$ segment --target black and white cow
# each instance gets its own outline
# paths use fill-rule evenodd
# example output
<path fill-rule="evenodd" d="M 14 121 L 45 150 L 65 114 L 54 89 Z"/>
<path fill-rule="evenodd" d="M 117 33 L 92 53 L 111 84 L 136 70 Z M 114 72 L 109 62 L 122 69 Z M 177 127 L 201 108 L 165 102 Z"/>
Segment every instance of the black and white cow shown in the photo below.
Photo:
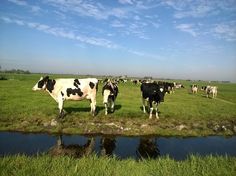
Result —
<path fill-rule="evenodd" d="M 32 90 L 36 91 L 37 90 L 46 90 L 58 104 L 59 112 L 60 112 L 59 116 L 61 119 L 64 115 L 63 106 L 64 101 L 67 100 L 79 100 L 88 99 L 90 100 L 91 112 L 93 116 L 95 116 L 96 104 L 96 96 L 98 85 L 98 80 L 95 78 L 77 79 L 73 78 L 61 79 L 63 78 L 57 79 L 49 79 L 49 75 L 45 77 L 41 77 L 40 79 L 32 89 Z"/>
<path fill-rule="evenodd" d="M 194 84 L 192 85 L 190 85 L 191 91 L 193 94 L 197 94 L 198 90 L 198 85 Z"/>
<path fill-rule="evenodd" d="M 143 112 L 146 113 L 145 104 L 145 103 L 147 100 L 150 110 L 149 118 L 151 119 L 152 118 L 153 106 L 154 104 L 156 113 L 156 118 L 159 119 L 158 112 L 158 108 L 157 108 L 159 103 L 164 101 L 164 95 L 165 97 L 164 88 L 163 86 L 156 83 L 142 83 L 141 88 L 142 98 L 143 108 Z"/>
<path fill-rule="evenodd" d="M 216 98 L 217 94 L 217 87 L 215 86 L 207 86 L 206 91 L 205 89 L 207 98 L 209 98 L 210 94 L 212 94 L 212 98 Z"/>
<path fill-rule="evenodd" d="M 110 109 L 112 113 L 114 112 L 115 102 L 116 98 L 118 94 L 118 87 L 116 83 L 114 83 L 110 80 L 108 80 L 103 87 L 102 92 L 103 97 L 103 101 L 105 108 L 105 115 L 109 114 L 108 113 L 108 109 Z"/>

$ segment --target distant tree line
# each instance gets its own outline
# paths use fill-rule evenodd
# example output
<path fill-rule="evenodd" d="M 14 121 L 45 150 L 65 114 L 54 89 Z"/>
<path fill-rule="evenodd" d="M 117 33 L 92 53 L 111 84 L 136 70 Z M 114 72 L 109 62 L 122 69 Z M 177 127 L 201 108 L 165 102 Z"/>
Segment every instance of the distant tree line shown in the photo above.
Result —
<path fill-rule="evenodd" d="M 12 69 L 10 70 L 0 70 L 1 73 L 9 73 L 22 74 L 31 74 L 31 72 L 27 70 L 16 69 Z"/>

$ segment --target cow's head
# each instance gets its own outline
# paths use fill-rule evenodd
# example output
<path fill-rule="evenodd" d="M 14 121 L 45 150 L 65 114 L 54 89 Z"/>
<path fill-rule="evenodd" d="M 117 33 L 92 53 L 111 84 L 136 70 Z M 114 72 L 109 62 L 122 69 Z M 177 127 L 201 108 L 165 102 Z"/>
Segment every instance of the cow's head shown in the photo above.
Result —
<path fill-rule="evenodd" d="M 159 89 L 158 94 L 159 100 L 160 102 L 164 102 L 165 91 L 164 90 L 164 86 L 159 86 Z"/>
<path fill-rule="evenodd" d="M 41 77 L 40 79 L 35 85 L 35 86 L 31 89 L 35 91 L 38 90 L 45 90 L 46 88 L 46 84 L 49 79 L 49 76 L 45 76 L 47 77 Z"/>

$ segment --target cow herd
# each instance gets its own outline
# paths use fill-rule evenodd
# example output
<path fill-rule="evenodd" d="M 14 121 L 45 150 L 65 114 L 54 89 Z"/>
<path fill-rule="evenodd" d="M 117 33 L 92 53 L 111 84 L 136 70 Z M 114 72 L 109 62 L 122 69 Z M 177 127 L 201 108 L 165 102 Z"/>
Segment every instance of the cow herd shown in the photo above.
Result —
<path fill-rule="evenodd" d="M 35 85 L 31 90 L 43 90 L 47 91 L 54 100 L 58 103 L 59 113 L 59 118 L 63 118 L 64 114 L 63 105 L 65 100 L 81 100 L 86 99 L 90 100 L 91 115 L 95 116 L 96 112 L 96 98 L 98 87 L 99 80 L 95 78 L 86 78 L 84 79 L 70 78 L 50 79 L 48 75 L 44 77 L 41 77 L 39 81 Z M 184 88 L 183 84 L 177 83 L 173 83 L 158 81 L 160 82 L 152 81 L 142 81 L 140 88 L 142 98 L 142 102 L 143 112 L 146 113 L 146 103 L 149 108 L 149 118 L 152 119 L 153 110 L 155 110 L 156 118 L 159 119 L 158 110 L 158 105 L 164 101 L 165 94 L 175 93 L 174 92 L 176 88 Z M 117 97 L 119 92 L 118 85 L 118 81 L 114 81 L 107 79 L 103 81 L 102 95 L 103 97 L 103 102 L 105 109 L 105 114 L 106 116 L 109 112 L 113 113 L 115 109 L 115 101 Z M 217 86 L 202 86 L 201 90 L 206 92 L 206 96 L 209 97 L 211 93 L 214 99 L 217 95 Z M 196 94 L 198 90 L 198 86 L 195 84 L 190 86 L 192 94 Z"/>
<path fill-rule="evenodd" d="M 208 98 L 209 98 L 211 94 L 212 96 L 212 98 L 216 98 L 217 94 L 217 86 L 213 86 L 207 85 L 208 86 L 203 86 L 201 87 L 201 91 L 205 91 L 207 99 Z M 198 92 L 198 85 L 194 84 L 190 86 L 191 90 L 192 93 L 195 94 Z"/>

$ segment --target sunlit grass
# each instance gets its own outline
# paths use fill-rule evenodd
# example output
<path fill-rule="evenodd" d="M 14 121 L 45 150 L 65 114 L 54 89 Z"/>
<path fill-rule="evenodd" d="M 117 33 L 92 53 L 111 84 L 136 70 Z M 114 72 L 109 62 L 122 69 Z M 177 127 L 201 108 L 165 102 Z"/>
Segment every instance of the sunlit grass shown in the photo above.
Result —
<path fill-rule="evenodd" d="M 0 128 L 2 130 L 17 130 L 26 128 L 25 130 L 31 126 L 32 131 L 35 126 L 35 131 L 45 130 L 43 124 L 48 122 L 58 116 L 58 105 L 47 92 L 43 91 L 33 92 L 32 88 L 42 75 L 36 74 L 25 75 L 7 74 L 5 76 L 9 79 L 5 81 L 0 81 L 0 119 L 1 123 Z M 186 88 L 182 89 L 176 90 L 174 94 L 167 94 L 165 97 L 165 101 L 159 105 L 160 116 L 159 125 L 166 125 L 174 123 L 205 123 L 205 127 L 210 121 L 234 121 L 236 117 L 236 84 L 222 83 L 210 84 L 218 86 L 218 95 L 216 99 L 206 98 L 204 91 L 200 91 L 195 95 L 189 93 L 189 86 L 193 82 L 186 81 L 182 81 Z M 148 114 L 144 114 L 142 111 L 140 85 L 135 85 L 130 82 L 119 84 L 119 93 L 117 99 L 115 112 L 106 116 L 105 115 L 101 92 L 103 83 L 100 83 L 97 95 L 97 113 L 96 117 L 92 117 L 90 113 L 90 104 L 88 100 L 80 101 L 65 101 L 64 108 L 66 110 L 67 114 L 64 120 L 64 126 L 71 129 L 73 125 L 82 120 L 89 121 L 111 122 L 116 121 L 130 125 L 129 127 L 135 123 L 148 123 L 152 123 L 148 118 Z M 50 75 L 51 78 L 70 77 L 76 77 L 73 75 Z M 156 133 L 163 132 L 163 129 L 158 128 L 149 132 Z M 209 84 L 210 83 L 202 82 L 196 82 L 200 86 Z M 78 130 L 82 130 L 77 128 L 72 133 Z M 29 123 L 28 126 L 21 125 Z M 165 130 L 167 134 L 172 133 Z"/>
<path fill-rule="evenodd" d="M 39 176 L 48 175 L 69 175 L 115 175 L 119 176 L 124 175 L 138 176 L 149 175 L 164 175 L 162 176 L 171 175 L 181 176 L 198 175 L 225 175 L 232 176 L 236 174 L 236 157 L 231 157 L 209 156 L 205 157 L 195 156 L 191 156 L 187 159 L 183 161 L 176 161 L 171 159 L 167 157 L 154 160 L 150 159 L 151 160 L 136 161 L 132 159 L 120 160 L 115 159 L 117 158 L 99 157 L 93 155 L 76 159 L 68 157 L 52 157 L 45 155 L 41 156 L 31 157 L 16 155 L 18 156 L 7 156 L 3 158 L 0 158 L 0 175 L 4 176 L 11 175 L 35 175 L 33 176 L 41 175 Z"/>

